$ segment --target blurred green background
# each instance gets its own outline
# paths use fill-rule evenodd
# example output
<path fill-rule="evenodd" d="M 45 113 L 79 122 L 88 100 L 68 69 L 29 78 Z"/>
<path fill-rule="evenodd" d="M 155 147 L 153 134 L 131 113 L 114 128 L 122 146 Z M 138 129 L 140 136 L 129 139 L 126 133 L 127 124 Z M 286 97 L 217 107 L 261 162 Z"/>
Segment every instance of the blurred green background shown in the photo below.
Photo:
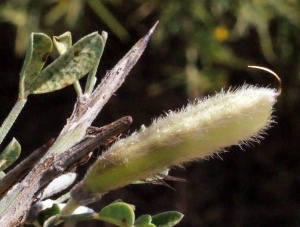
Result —
<path fill-rule="evenodd" d="M 139 38 L 141 38 L 156 21 L 160 21 L 147 49 L 123 85 L 102 111 L 93 125 L 101 126 L 125 115 L 131 115 L 134 120 L 131 132 L 139 128 L 141 124 L 149 125 L 152 119 L 171 109 L 181 108 L 189 100 L 219 91 L 223 87 L 235 87 L 245 83 L 276 87 L 276 80 L 264 72 L 247 68 L 247 64 L 267 67 L 278 73 L 283 82 L 283 91 L 275 107 L 276 123 L 268 132 L 268 136 L 258 145 L 247 147 L 243 150 L 233 147 L 230 153 L 221 154 L 222 159 L 211 159 L 207 161 L 190 163 L 183 168 L 173 168 L 172 175 L 187 179 L 187 183 L 169 182 L 175 191 L 163 186 L 147 185 L 131 186 L 112 192 L 105 196 L 102 201 L 93 205 L 97 209 L 119 198 L 136 205 L 136 211 L 138 215 L 146 213 L 153 214 L 169 210 L 177 210 L 185 214 L 185 218 L 178 226 L 192 227 L 201 226 L 300 226 L 300 167 L 299 142 L 298 133 L 300 129 L 299 112 L 299 94 L 300 2 L 296 0 L 185 0 L 134 0 L 130 1 L 114 0 L 8 0 L 0 3 L 0 70 L 1 74 L 0 93 L 0 120 L 3 121 L 17 99 L 19 75 L 25 55 L 29 37 L 31 32 L 43 32 L 51 36 L 71 31 L 74 43 L 80 38 L 94 31 L 107 31 L 109 36 L 98 71 L 99 82 L 106 71 L 111 69 Z M 51 138 L 57 136 L 72 111 L 77 96 L 71 86 L 62 90 L 48 94 L 30 96 L 27 104 L 3 145 L 2 149 L 14 135 L 22 145 L 22 158 Z M 84 226 L 109 226 L 104 223 L 90 221 Z M 48 63 L 57 57 L 57 53 L 52 53 Z"/>

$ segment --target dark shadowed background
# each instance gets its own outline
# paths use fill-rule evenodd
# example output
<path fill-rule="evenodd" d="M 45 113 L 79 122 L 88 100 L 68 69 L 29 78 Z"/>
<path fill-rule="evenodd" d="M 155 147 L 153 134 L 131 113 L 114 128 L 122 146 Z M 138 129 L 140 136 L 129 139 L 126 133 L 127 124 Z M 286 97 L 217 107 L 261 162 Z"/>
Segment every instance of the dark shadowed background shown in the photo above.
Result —
<path fill-rule="evenodd" d="M 71 31 L 74 43 L 82 37 L 92 32 L 106 30 L 109 36 L 97 74 L 100 81 L 106 71 L 111 69 L 139 38 L 141 38 L 156 21 L 160 21 L 147 49 L 123 85 L 110 100 L 92 125 L 99 126 L 109 123 L 125 115 L 131 115 L 134 120 L 129 132 L 139 129 L 141 124 L 149 125 L 152 119 L 171 109 L 180 108 L 190 100 L 217 92 L 223 87 L 237 86 L 246 83 L 277 87 L 275 79 L 261 71 L 247 69 L 247 65 L 258 65 L 267 67 L 279 74 L 283 82 L 283 91 L 275 107 L 276 122 L 261 143 L 242 149 L 237 147 L 229 148 L 230 152 L 221 154 L 222 160 L 218 158 L 188 164 L 183 168 L 172 168 L 171 175 L 186 179 L 187 183 L 169 182 L 175 190 L 163 186 L 151 185 L 131 185 L 107 194 L 102 201 L 92 205 L 97 210 L 117 199 L 136 205 L 136 215 L 153 214 L 170 210 L 176 210 L 186 214 L 179 226 L 191 227 L 202 226 L 247 226 L 300 226 L 300 167 L 299 140 L 298 133 L 300 129 L 299 110 L 299 91 L 300 1 L 268 0 L 263 1 L 225 0 L 196 1 L 166 0 L 143 1 L 101 0 L 8 0 L 0 4 L 0 121 L 4 120 L 17 99 L 19 74 L 25 55 L 29 37 L 31 32 L 43 32 L 51 36 Z M 22 145 L 21 159 L 59 133 L 72 111 L 76 98 L 74 88 L 70 86 L 62 90 L 47 94 L 29 96 L 27 104 L 1 147 L 1 151 L 14 136 Z M 77 226 L 109 226 L 97 220 L 84 223 L 78 223 Z M 53 52 L 48 59 L 48 63 L 56 58 L 57 54 Z"/>

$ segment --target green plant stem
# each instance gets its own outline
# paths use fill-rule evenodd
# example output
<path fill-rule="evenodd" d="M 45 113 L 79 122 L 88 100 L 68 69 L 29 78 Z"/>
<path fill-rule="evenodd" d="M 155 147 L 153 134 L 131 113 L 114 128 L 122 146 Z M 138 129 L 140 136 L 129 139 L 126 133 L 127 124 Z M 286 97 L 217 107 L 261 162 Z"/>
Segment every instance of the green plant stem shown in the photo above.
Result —
<path fill-rule="evenodd" d="M 90 94 L 92 93 L 96 82 L 97 78 L 95 77 L 97 70 L 100 60 L 99 58 L 98 64 L 94 67 L 92 69 L 89 74 L 87 78 L 87 81 L 85 89 L 85 93 Z"/>
<path fill-rule="evenodd" d="M 64 216 L 60 216 L 60 218 L 58 219 L 65 221 L 71 221 L 75 222 L 89 220 L 102 220 L 101 218 L 100 219 L 97 213 L 84 213 L 84 214 L 68 215 Z M 107 221 L 105 220 L 103 220 L 103 221 Z"/>
<path fill-rule="evenodd" d="M 77 97 L 81 97 L 83 94 L 82 89 L 80 85 L 79 81 L 77 81 L 73 84 L 77 95 Z"/>
<path fill-rule="evenodd" d="M 18 100 L 15 104 L 11 111 L 3 123 L 0 129 L 0 144 L 1 144 L 8 132 L 14 123 L 16 119 L 20 113 L 24 106 L 27 101 L 27 99 L 18 99 Z"/>
<path fill-rule="evenodd" d="M 61 196 L 57 199 L 56 198 L 55 203 L 58 203 L 56 204 L 61 203 L 62 203 L 70 198 L 70 193 L 69 192 Z"/>
<path fill-rule="evenodd" d="M 73 211 L 74 211 L 80 206 L 76 201 L 71 198 L 70 198 L 63 209 L 61 211 L 61 215 L 69 215 L 73 213 Z"/>

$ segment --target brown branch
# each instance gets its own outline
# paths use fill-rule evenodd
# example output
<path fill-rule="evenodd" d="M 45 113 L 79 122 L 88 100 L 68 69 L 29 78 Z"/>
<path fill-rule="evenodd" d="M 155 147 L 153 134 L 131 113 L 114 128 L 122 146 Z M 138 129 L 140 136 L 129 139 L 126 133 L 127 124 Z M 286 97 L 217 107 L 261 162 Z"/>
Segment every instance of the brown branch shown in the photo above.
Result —
<path fill-rule="evenodd" d="M 0 201 L 0 220 L 1 226 L 10 227 L 16 226 L 23 222 L 26 214 L 40 189 L 50 182 L 54 178 L 63 173 L 63 169 L 55 168 L 55 161 L 57 156 L 67 151 L 70 147 L 79 142 L 84 138 L 86 129 L 87 129 L 109 99 L 121 85 L 132 68 L 138 60 L 146 47 L 150 37 L 154 30 L 156 25 L 155 25 L 147 34 L 147 35 L 137 42 L 133 47 L 102 80 L 101 83 L 90 96 L 85 95 L 77 101 L 72 115 L 63 129 L 55 143 L 49 150 L 45 156 L 25 178 L 15 189 Z M 61 146 L 65 136 L 79 128 L 80 128 L 79 136 L 66 147 Z"/>

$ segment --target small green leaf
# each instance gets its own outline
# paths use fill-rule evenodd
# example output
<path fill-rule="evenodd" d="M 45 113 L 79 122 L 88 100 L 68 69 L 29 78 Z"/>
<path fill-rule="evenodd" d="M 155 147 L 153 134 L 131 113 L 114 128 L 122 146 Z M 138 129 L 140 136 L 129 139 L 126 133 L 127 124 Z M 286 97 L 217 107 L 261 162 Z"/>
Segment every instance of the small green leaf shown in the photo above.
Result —
<path fill-rule="evenodd" d="M 135 220 L 134 225 L 136 226 L 140 226 L 142 225 L 151 223 L 152 218 L 151 217 L 150 215 L 143 215 L 139 217 Z"/>
<path fill-rule="evenodd" d="M 134 225 L 136 227 L 156 227 L 155 225 L 151 223 L 152 219 L 150 215 L 143 215 L 141 216 L 135 220 Z"/>
<path fill-rule="evenodd" d="M 38 213 L 36 218 L 40 226 L 43 226 L 44 222 L 50 218 L 51 217 L 59 214 L 60 213 L 60 209 L 58 205 L 57 204 L 53 204 L 51 208 L 48 208 Z M 57 215 L 56 217 L 58 217 Z"/>
<path fill-rule="evenodd" d="M 21 152 L 21 147 L 18 141 L 14 138 L 12 140 L 4 150 L 1 154 L 0 157 L 0 171 L 4 170 L 7 168 L 17 160 Z"/>
<path fill-rule="evenodd" d="M 54 36 L 53 39 L 53 43 L 59 54 L 60 55 L 64 54 L 66 51 L 72 47 L 72 37 L 70 32 L 68 31 L 59 36 Z"/>
<path fill-rule="evenodd" d="M 182 218 L 183 218 L 183 214 L 180 213 L 176 211 L 168 211 L 170 212 L 166 212 L 162 213 L 152 216 L 152 223 L 156 225 L 158 227 L 170 227 L 174 226 L 179 223 Z"/>
<path fill-rule="evenodd" d="M 129 227 L 133 226 L 135 218 L 134 209 L 133 211 L 133 206 L 123 202 L 115 202 L 105 207 L 100 211 L 98 215 L 101 220 L 109 222 L 122 227 Z"/>
<path fill-rule="evenodd" d="M 21 99 L 27 97 L 24 97 L 24 91 L 28 90 L 38 75 L 45 63 L 48 56 L 52 49 L 52 42 L 50 37 L 45 34 L 41 33 L 31 33 L 30 42 L 30 43 L 22 69 L 20 74 L 19 91 L 19 96 Z"/>
<path fill-rule="evenodd" d="M 102 37 L 96 32 L 94 32 L 84 37 L 75 44 L 68 50 L 40 73 L 39 76 L 33 84 L 28 93 L 37 94 L 49 92 L 64 88 L 66 86 L 72 84 L 87 74 L 95 65 L 98 61 L 103 51 L 103 47 L 104 45 Z"/>

